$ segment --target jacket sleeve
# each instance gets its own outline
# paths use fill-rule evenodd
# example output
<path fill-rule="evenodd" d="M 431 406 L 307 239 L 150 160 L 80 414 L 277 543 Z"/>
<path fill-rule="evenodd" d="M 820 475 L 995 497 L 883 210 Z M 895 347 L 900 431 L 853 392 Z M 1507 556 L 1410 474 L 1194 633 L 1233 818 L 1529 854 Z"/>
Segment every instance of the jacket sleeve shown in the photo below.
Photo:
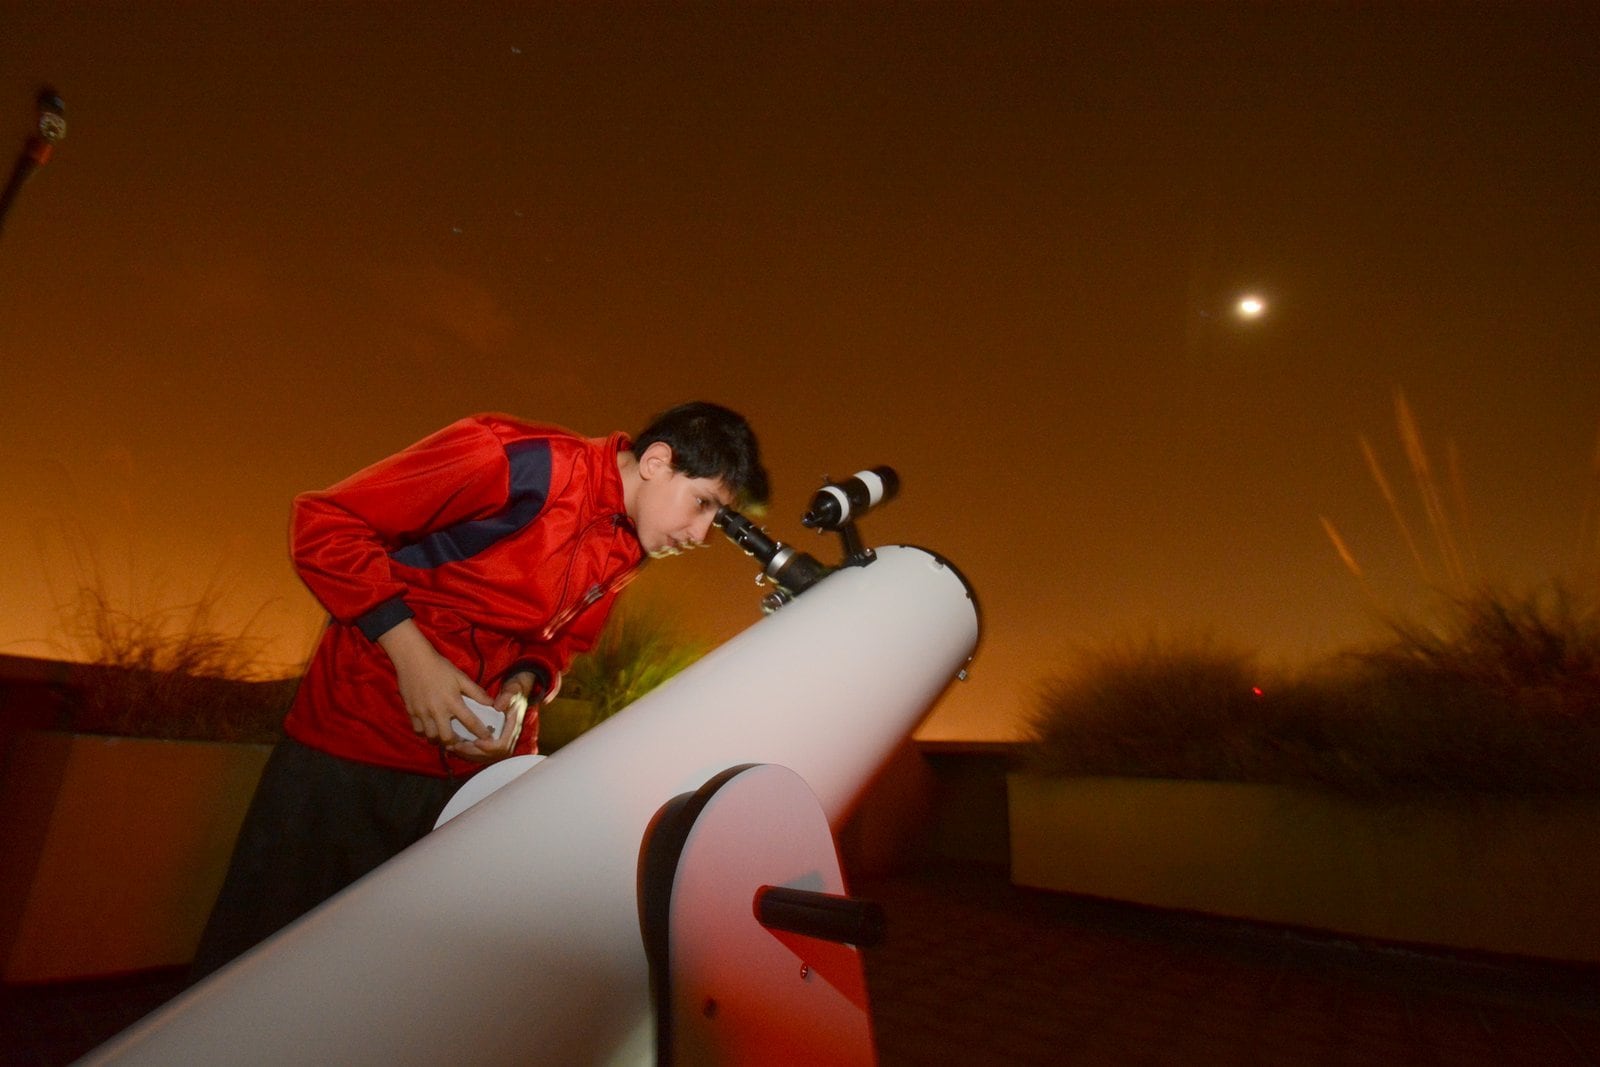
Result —
<path fill-rule="evenodd" d="M 297 572 L 318 601 L 337 621 L 356 624 L 373 640 L 412 614 L 403 600 L 407 589 L 390 566 L 390 551 L 452 524 L 492 514 L 505 504 L 509 490 L 508 462 L 501 439 L 478 418 L 466 418 L 322 491 L 304 493 L 294 500 L 291 524 L 291 552 Z"/>

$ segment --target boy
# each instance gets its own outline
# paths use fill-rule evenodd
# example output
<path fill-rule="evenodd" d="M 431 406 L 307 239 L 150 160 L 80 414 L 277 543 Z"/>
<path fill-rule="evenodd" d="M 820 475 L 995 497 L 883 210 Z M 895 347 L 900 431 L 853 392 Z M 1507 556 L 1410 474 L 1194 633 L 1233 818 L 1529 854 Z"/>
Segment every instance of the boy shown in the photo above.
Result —
<path fill-rule="evenodd" d="M 488 762 L 536 750 L 539 705 L 553 698 L 571 658 L 592 645 L 620 590 L 649 556 L 669 555 L 705 540 L 718 508 L 764 505 L 768 486 L 755 436 L 739 414 L 709 403 L 689 403 L 659 415 L 638 437 L 583 438 L 568 431 L 489 414 L 467 418 L 327 489 L 296 498 L 291 528 L 292 556 L 302 580 L 331 615 L 244 822 L 227 877 L 201 942 L 192 973 L 205 976 L 396 854 L 428 831 L 461 781 Z M 464 697 L 489 705 L 507 717 L 498 736 L 467 708 Z"/>

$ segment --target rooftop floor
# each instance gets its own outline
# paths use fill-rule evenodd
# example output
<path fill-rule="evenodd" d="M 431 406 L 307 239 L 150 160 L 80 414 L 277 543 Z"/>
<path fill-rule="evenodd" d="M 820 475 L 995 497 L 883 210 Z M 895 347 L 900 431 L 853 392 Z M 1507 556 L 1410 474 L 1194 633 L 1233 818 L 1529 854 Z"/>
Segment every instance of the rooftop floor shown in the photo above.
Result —
<path fill-rule="evenodd" d="M 889 921 L 886 942 L 865 954 L 881 1062 L 886 1066 L 927 1065 L 1272 1065 L 1386 1064 L 1600 1066 L 1600 970 L 1504 958 L 1464 958 L 1014 888 L 997 869 L 947 866 L 856 885 L 856 894 L 882 903 Z M 183 974 L 164 971 L 94 982 L 6 989 L 0 999 L 0 1065 L 47 1067 L 70 1062 L 182 990 Z"/>

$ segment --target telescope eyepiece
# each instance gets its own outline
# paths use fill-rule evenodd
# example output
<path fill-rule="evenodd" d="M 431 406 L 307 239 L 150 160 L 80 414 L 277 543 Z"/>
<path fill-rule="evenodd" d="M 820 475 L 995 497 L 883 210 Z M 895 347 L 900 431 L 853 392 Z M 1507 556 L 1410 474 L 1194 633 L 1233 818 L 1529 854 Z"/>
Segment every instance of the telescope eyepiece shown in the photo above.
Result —
<path fill-rule="evenodd" d="M 769 561 L 779 546 L 775 541 L 746 517 L 728 506 L 719 507 L 712 524 L 722 530 L 726 536 L 748 554 L 765 564 Z"/>
<path fill-rule="evenodd" d="M 742 514 L 724 506 L 715 514 L 714 523 L 735 544 L 762 565 L 762 577 L 772 581 L 787 598 L 799 595 L 826 575 L 827 569 L 813 557 L 772 538 Z"/>

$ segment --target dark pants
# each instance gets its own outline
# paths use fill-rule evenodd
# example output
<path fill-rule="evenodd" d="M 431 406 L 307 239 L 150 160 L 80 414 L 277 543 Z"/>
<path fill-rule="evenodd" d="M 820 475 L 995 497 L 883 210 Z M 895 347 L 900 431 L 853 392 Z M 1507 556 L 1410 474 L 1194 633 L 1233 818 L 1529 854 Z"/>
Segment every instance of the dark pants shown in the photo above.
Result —
<path fill-rule="evenodd" d="M 462 780 L 411 774 L 348 761 L 285 738 L 271 754 L 241 828 L 225 881 L 199 944 L 191 975 L 193 981 L 208 975 L 425 836 Z"/>

